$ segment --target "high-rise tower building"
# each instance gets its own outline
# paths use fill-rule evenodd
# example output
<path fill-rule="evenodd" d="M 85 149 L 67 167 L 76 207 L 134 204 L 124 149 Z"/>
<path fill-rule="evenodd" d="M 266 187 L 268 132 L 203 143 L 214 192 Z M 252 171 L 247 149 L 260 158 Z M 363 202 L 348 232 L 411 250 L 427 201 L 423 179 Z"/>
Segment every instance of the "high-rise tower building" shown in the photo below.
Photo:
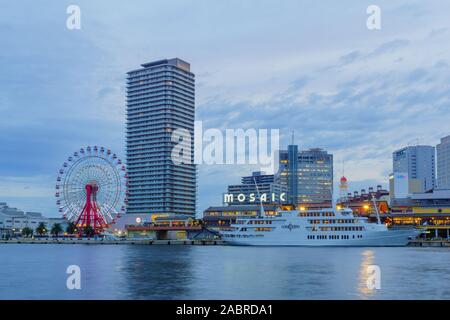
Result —
<path fill-rule="evenodd" d="M 288 145 L 287 150 L 279 150 L 279 168 L 278 172 L 275 177 L 275 182 L 284 188 L 287 192 L 287 203 L 295 205 L 298 204 L 298 145 Z"/>
<path fill-rule="evenodd" d="M 408 181 L 407 181 L 409 193 L 420 193 L 435 189 L 436 184 L 435 167 L 435 147 L 419 145 L 417 146 L 409 146 L 396 151 L 393 154 L 393 170 L 394 176 L 397 174 L 407 177 Z"/>
<path fill-rule="evenodd" d="M 196 168 L 194 164 L 194 145 L 195 89 L 195 76 L 190 71 L 190 64 L 178 58 L 173 58 L 142 64 L 142 68 L 127 73 L 127 129 L 126 144 L 128 179 L 128 194 L 127 213 L 184 214 L 194 215 L 196 210 Z M 171 156 L 173 148 L 181 140 L 172 138 L 172 132 L 178 129 L 185 129 L 191 134 L 191 150 L 184 151 L 190 153 L 191 163 L 176 164 L 172 160 Z"/>
<path fill-rule="evenodd" d="M 437 145 L 437 187 L 440 189 L 450 189 L 450 135 L 441 139 L 441 143 Z"/>

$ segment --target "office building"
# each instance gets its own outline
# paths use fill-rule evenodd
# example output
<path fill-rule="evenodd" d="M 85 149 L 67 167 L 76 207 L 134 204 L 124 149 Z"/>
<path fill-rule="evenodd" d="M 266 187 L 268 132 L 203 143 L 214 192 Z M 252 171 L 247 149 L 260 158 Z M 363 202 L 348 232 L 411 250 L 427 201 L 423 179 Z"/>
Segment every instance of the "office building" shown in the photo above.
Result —
<path fill-rule="evenodd" d="M 280 150 L 279 155 L 279 170 L 274 180 L 287 189 L 287 195 L 288 203 L 295 205 L 313 203 L 329 203 L 331 206 L 333 191 L 333 155 L 322 149 L 314 148 L 308 150 L 298 151 L 297 145 L 289 145 L 287 150 Z"/>
<path fill-rule="evenodd" d="M 437 151 L 437 189 L 450 189 L 450 136 L 441 139 L 441 143 L 437 145 L 436 149 Z"/>
<path fill-rule="evenodd" d="M 423 193 L 434 189 L 436 185 L 435 162 L 435 147 L 431 146 L 409 146 L 396 151 L 393 154 L 393 179 L 397 175 L 401 176 L 403 180 L 407 179 L 406 183 L 408 188 L 408 193 Z M 397 197 L 399 193 L 394 190 L 394 196 Z"/>
<path fill-rule="evenodd" d="M 298 155 L 298 189 L 299 203 L 312 203 L 332 202 L 333 192 L 333 155 L 324 150 L 317 148 L 313 148 L 308 150 L 302 151 Z"/>
<path fill-rule="evenodd" d="M 194 215 L 196 210 L 196 168 L 194 164 L 194 138 L 195 96 L 195 76 L 190 70 L 190 64 L 178 58 L 173 58 L 142 64 L 142 68 L 128 72 L 127 81 L 127 123 L 126 152 L 128 176 L 127 203 L 127 213 L 134 214 L 181 214 Z M 183 154 L 191 163 L 176 164 L 172 160 L 172 152 L 174 147 L 184 139 L 172 139 L 172 133 L 178 129 L 184 129 L 191 134 L 191 148 L 183 151 L 189 154 Z"/>
<path fill-rule="evenodd" d="M 279 168 L 278 172 L 275 177 L 276 183 L 282 187 L 287 193 L 287 203 L 296 205 L 298 202 L 298 145 L 288 145 L 287 150 L 279 150 Z"/>

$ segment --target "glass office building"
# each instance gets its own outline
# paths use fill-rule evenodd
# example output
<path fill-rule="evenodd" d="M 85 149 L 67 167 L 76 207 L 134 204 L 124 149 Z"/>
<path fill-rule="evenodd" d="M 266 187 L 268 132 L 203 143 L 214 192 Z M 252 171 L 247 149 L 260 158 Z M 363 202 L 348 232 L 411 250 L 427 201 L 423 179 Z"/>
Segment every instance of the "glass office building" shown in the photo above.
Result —
<path fill-rule="evenodd" d="M 317 148 L 312 148 L 312 149 L 301 151 L 298 155 L 298 203 L 318 203 L 329 202 L 331 205 L 333 194 L 333 155 L 324 150 Z"/>
<path fill-rule="evenodd" d="M 194 164 L 194 144 L 195 92 L 195 76 L 190 71 L 190 64 L 178 58 L 173 58 L 142 64 L 142 68 L 127 73 L 127 122 L 126 151 L 128 178 L 127 199 L 127 213 L 138 214 L 183 214 L 194 215 L 196 210 L 196 168 Z M 184 139 L 172 139 L 172 133 L 177 129 L 184 129 L 191 134 L 190 150 L 184 150 L 191 163 L 175 164 L 171 156 L 174 146 Z"/>
<path fill-rule="evenodd" d="M 296 205 L 300 204 L 315 203 L 332 203 L 333 187 L 333 155 L 324 150 L 316 148 L 300 151 L 296 145 L 289 145 L 287 150 L 280 150 L 279 155 L 279 171 L 275 177 L 275 181 L 287 189 L 288 203 Z"/>

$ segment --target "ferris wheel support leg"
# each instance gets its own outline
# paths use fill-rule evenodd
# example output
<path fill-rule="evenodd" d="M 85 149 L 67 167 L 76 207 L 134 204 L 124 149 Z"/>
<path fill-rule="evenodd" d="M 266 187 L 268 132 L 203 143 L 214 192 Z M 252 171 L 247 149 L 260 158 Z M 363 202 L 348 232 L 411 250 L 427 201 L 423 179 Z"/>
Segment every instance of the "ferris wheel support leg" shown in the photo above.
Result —
<path fill-rule="evenodd" d="M 87 206 L 87 204 L 85 204 L 81 213 L 74 224 L 78 227 L 83 227 L 85 223 L 85 218 Z M 80 233 L 82 232 L 82 228 L 78 228 Z"/>
<path fill-rule="evenodd" d="M 100 231 L 101 230 L 101 226 L 99 222 L 98 209 L 96 202 L 93 202 L 92 205 L 93 224 L 94 229 L 96 232 L 96 233 Z"/>

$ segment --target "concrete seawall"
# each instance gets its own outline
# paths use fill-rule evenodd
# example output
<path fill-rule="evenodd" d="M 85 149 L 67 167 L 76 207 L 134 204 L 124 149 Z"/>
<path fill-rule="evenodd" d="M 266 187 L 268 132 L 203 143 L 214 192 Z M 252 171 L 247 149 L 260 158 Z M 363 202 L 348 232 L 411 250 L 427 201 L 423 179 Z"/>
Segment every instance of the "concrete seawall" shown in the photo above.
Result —
<path fill-rule="evenodd" d="M 78 244 L 89 245 L 225 245 L 224 240 L 141 240 L 137 239 L 111 240 L 87 239 L 59 239 L 45 238 L 43 239 L 22 239 L 0 240 L 0 244 L 61 244 L 74 245 Z M 446 240 L 413 240 L 407 245 L 414 247 L 450 247 L 450 241 Z"/>
<path fill-rule="evenodd" d="M 219 240 L 127 240 L 106 240 L 84 239 L 53 239 L 50 238 L 46 239 L 20 239 L 4 240 L 0 240 L 0 244 L 67 244 L 102 245 L 223 245 L 225 241 Z"/>
<path fill-rule="evenodd" d="M 450 247 L 450 241 L 448 240 L 414 240 L 409 243 L 409 246 L 420 247 Z"/>

